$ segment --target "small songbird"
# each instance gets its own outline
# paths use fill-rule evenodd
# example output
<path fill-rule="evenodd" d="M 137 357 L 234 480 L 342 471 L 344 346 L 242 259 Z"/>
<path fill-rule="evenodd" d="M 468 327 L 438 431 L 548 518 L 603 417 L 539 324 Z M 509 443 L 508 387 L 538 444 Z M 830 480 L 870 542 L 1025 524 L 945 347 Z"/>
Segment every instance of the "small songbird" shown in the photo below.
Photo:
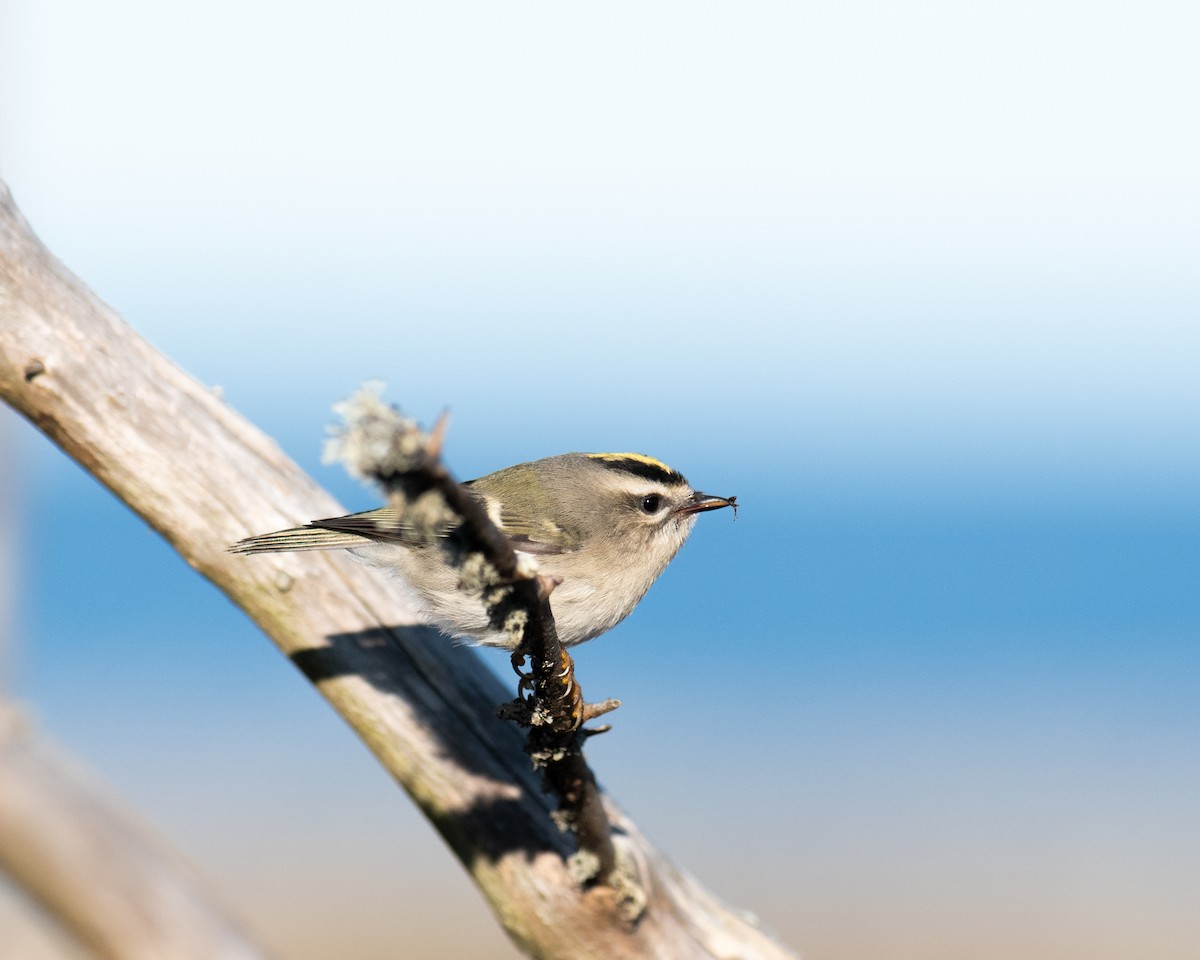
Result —
<path fill-rule="evenodd" d="M 695 492 L 681 474 L 652 457 L 635 453 L 569 453 L 508 467 L 465 484 L 518 552 L 533 556 L 541 572 L 563 580 L 550 597 L 559 638 L 564 645 L 579 644 L 611 629 L 632 611 L 686 540 L 699 512 L 737 506 L 736 499 Z M 348 547 L 362 561 L 399 575 L 427 620 L 452 636 L 487 645 L 512 648 L 510 635 L 492 625 L 480 599 L 460 589 L 460 574 L 447 562 L 443 551 L 419 541 L 396 508 L 386 507 L 244 539 L 229 549 L 246 554 Z"/>

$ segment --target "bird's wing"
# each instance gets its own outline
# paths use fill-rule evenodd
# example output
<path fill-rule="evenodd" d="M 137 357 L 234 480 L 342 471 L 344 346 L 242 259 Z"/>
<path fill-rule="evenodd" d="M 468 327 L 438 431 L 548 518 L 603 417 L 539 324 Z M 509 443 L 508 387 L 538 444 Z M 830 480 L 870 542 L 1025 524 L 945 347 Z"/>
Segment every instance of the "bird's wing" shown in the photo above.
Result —
<path fill-rule="evenodd" d="M 405 525 L 394 508 L 385 507 L 375 510 L 312 522 L 304 526 L 277 531 L 244 539 L 229 548 L 231 552 L 249 554 L 288 551 L 298 551 L 355 547 L 369 541 L 414 543 L 410 527 Z"/>
<path fill-rule="evenodd" d="M 537 521 L 503 507 L 500 511 L 500 529 L 508 538 L 515 549 L 536 556 L 554 555 L 570 552 L 578 548 L 580 539 L 577 534 L 549 521 Z"/>
<path fill-rule="evenodd" d="M 306 527 L 378 542 L 392 542 L 413 545 L 419 542 L 412 524 L 405 519 L 402 512 L 391 506 L 387 506 L 377 509 L 335 518 L 313 521 Z"/>
<path fill-rule="evenodd" d="M 413 546 L 423 542 L 401 512 L 389 505 L 378 509 L 339 517 L 314 521 L 306 525 L 247 538 L 230 547 L 231 552 L 247 554 L 361 547 L 366 542 L 396 543 Z M 499 527 L 517 550 L 534 555 L 552 555 L 570 551 L 577 547 L 577 538 L 553 524 L 533 521 L 501 509 Z"/>

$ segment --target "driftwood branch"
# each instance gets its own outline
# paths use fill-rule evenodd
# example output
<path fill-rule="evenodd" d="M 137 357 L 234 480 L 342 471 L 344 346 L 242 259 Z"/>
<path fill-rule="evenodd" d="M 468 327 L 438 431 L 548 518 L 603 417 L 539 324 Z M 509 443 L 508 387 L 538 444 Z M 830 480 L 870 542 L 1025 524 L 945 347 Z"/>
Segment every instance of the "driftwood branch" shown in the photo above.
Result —
<path fill-rule="evenodd" d="M 646 910 L 636 926 L 616 920 L 618 895 L 605 884 L 581 889 L 570 874 L 571 845 L 552 820 L 551 804 L 531 770 L 518 730 L 494 717 L 505 691 L 470 650 L 450 644 L 417 621 L 383 580 L 345 557 L 319 553 L 282 554 L 252 565 L 226 552 L 225 546 L 254 533 L 344 512 L 272 443 L 210 392 L 157 353 L 43 248 L 4 191 L 0 188 L 0 395 L 168 539 L 184 558 L 246 611 L 352 726 L 453 847 L 515 942 L 533 956 L 552 958 L 779 958 L 795 956 L 745 914 L 731 910 L 655 850 L 613 803 L 604 801 L 620 856 L 633 865 L 645 891 Z"/>
<path fill-rule="evenodd" d="M 29 730 L 15 709 L 0 704 L 0 866 L 96 956 L 118 960 L 261 960 L 265 957 L 216 906 L 192 871 L 147 830 L 114 805 L 43 738 Z"/>

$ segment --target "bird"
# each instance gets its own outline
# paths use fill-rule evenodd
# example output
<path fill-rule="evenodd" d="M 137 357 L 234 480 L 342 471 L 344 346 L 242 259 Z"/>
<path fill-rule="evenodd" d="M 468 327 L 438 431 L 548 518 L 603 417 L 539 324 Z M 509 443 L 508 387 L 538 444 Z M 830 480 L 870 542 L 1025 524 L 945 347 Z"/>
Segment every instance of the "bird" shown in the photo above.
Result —
<path fill-rule="evenodd" d="M 738 500 L 694 491 L 682 474 L 655 458 L 641 453 L 587 453 L 573 452 L 509 466 L 464 484 L 518 553 L 534 559 L 541 573 L 561 580 L 549 600 L 560 642 L 570 647 L 605 633 L 629 615 L 686 541 L 700 513 L 730 507 L 737 516 Z M 418 538 L 400 508 L 388 506 L 243 539 L 229 548 L 231 552 L 250 555 L 285 551 L 348 549 L 359 560 L 396 576 L 425 620 L 451 637 L 470 643 L 514 649 L 513 636 L 492 623 L 480 598 L 460 589 L 460 576 L 443 551 Z"/>

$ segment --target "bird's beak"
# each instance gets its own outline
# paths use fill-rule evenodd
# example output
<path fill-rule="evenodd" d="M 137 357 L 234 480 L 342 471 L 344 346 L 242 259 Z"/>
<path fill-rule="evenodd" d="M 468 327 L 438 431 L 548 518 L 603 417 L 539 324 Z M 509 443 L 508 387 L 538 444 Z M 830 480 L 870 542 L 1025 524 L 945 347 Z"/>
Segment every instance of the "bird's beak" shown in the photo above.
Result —
<path fill-rule="evenodd" d="M 736 495 L 726 498 L 703 493 L 695 492 L 684 505 L 676 511 L 681 514 L 690 514 L 719 509 L 726 507 L 733 507 L 735 519 L 737 511 Z"/>

